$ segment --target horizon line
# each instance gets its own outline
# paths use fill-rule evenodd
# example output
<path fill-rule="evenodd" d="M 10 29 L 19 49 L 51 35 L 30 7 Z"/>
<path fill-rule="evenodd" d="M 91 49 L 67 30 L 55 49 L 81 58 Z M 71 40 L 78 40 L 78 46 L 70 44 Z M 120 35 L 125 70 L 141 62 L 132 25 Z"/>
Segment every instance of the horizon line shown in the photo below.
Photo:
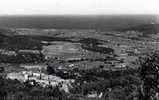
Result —
<path fill-rule="evenodd" d="M 0 14 L 0 16 L 134 16 L 138 15 L 141 16 L 139 15 L 143 16 L 145 15 L 146 16 L 158 16 L 159 18 L 159 14 L 126 14 L 122 13 L 124 14 Z"/>

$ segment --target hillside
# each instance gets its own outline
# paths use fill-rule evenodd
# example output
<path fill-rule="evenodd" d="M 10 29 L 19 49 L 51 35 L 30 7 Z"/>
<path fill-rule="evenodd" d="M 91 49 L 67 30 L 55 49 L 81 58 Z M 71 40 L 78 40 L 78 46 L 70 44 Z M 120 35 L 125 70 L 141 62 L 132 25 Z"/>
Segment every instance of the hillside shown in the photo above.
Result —
<path fill-rule="evenodd" d="M 131 30 L 136 31 L 138 31 L 144 33 L 144 35 L 153 34 L 159 33 L 159 24 L 144 24 L 140 25 L 133 27 L 121 29 L 118 29 L 118 31 L 123 31 L 121 32 L 129 31 L 133 31 Z"/>

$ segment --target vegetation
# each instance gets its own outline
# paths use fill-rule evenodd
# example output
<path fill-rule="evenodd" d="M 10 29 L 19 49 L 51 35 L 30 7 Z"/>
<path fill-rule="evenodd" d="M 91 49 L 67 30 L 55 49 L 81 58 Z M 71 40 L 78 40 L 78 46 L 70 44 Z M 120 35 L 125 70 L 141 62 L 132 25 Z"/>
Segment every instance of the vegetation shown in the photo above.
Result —
<path fill-rule="evenodd" d="M 150 34 L 155 34 L 159 32 L 159 24 L 143 24 L 141 25 L 140 25 L 128 28 L 123 29 L 119 29 L 119 31 L 126 32 L 124 31 L 129 31 L 133 30 L 144 33 L 143 35 L 146 36 Z"/>
<path fill-rule="evenodd" d="M 82 40 L 78 41 L 84 45 L 80 46 L 84 49 L 91 51 L 98 52 L 106 54 L 113 54 L 114 52 L 114 50 L 110 48 L 102 47 L 97 46 L 102 43 L 99 43 L 99 40 L 97 39 L 90 38 L 86 38 L 84 39 L 80 39 Z"/>
<path fill-rule="evenodd" d="M 95 91 L 99 94 L 102 93 L 103 93 L 103 95 L 102 99 L 105 100 L 158 100 L 158 92 L 159 88 L 158 85 L 159 81 L 159 76 L 158 72 L 159 68 L 159 53 L 157 52 L 152 52 L 154 53 L 150 53 L 150 54 L 140 58 L 140 65 L 139 69 L 131 69 L 129 68 L 125 70 L 111 71 L 105 71 L 101 68 L 103 67 L 86 70 L 75 70 L 82 76 L 77 78 L 74 84 L 72 84 L 74 88 L 71 89 L 71 94 L 79 94 L 83 96 L 87 96 L 90 92 Z M 70 78 L 69 74 L 67 78 Z"/>
<path fill-rule="evenodd" d="M 94 57 L 77 60 L 65 61 L 66 64 L 75 63 L 82 61 L 88 62 L 101 61 L 105 64 L 101 65 L 88 69 L 80 69 L 71 67 L 70 69 L 59 69 L 54 66 L 48 65 L 47 69 L 47 73 L 56 75 L 64 79 L 75 79 L 75 83 L 72 83 L 73 88 L 70 88 L 70 93 L 65 93 L 64 91 L 60 90 L 58 86 L 54 87 L 50 86 L 45 87 L 41 87 L 39 84 L 34 81 L 29 81 L 22 83 L 17 80 L 13 80 L 7 79 L 0 77 L 0 100 L 12 100 L 18 100 L 34 100 L 88 100 L 88 95 L 92 93 L 96 93 L 98 94 L 94 100 L 101 100 L 99 99 L 106 100 L 159 100 L 158 96 L 159 88 L 158 84 L 159 84 L 159 52 L 154 52 L 147 56 L 140 59 L 140 66 L 138 70 L 136 67 L 132 68 L 127 67 L 123 68 L 119 68 L 115 70 L 110 69 L 115 65 L 106 66 L 111 68 L 106 70 L 104 68 L 106 64 L 108 60 L 115 60 L 114 54 L 114 50 L 112 48 L 100 47 L 98 46 L 104 42 L 98 39 L 90 38 L 85 38 L 78 40 L 74 41 L 68 38 L 45 37 L 37 36 L 18 36 L 4 35 L 0 33 L 0 48 L 4 50 L 15 51 L 18 55 L 8 55 L 0 54 L 0 63 L 39 63 L 44 62 L 44 55 L 40 53 L 39 54 L 29 53 L 19 53 L 18 50 L 36 50 L 40 51 L 43 45 L 49 45 L 49 42 L 42 44 L 41 41 L 62 41 L 77 42 L 81 43 L 83 49 L 85 49 L 89 51 L 98 52 L 101 54 L 108 54 L 113 56 L 109 57 L 98 58 Z M 135 35 L 132 35 L 131 39 L 139 39 L 136 37 L 132 37 Z M 102 97 L 99 98 L 98 95 L 102 93 Z M 60 64 L 65 62 L 63 62 L 59 60 Z M 122 61 L 118 63 L 125 63 Z M 52 63 L 49 60 L 48 63 Z M 132 34 L 136 32 L 135 30 Z M 54 62 L 56 60 L 51 60 Z"/>
<path fill-rule="evenodd" d="M 26 81 L 28 82 L 21 83 L 18 81 L 17 80 L 13 80 L 5 79 L 1 77 L 0 80 L 0 100 L 68 100 L 66 95 L 68 95 L 63 91 L 59 90 L 58 86 L 54 87 L 49 86 L 44 88 L 39 85 L 34 81 L 30 82 L 32 81 Z M 31 83 L 33 84 L 30 84 Z"/>
<path fill-rule="evenodd" d="M 159 53 L 157 52 L 153 52 L 155 53 L 152 53 L 146 56 L 145 58 L 141 59 L 140 75 L 142 81 L 141 88 L 141 96 L 142 100 L 157 100 L 159 99 L 158 95 L 159 85 L 158 87 L 159 83 Z"/>
<path fill-rule="evenodd" d="M 42 54 L 26 53 L 19 54 L 19 52 L 17 55 L 13 55 L 11 56 L 0 54 L 0 62 L 3 63 L 39 63 L 37 62 L 41 63 L 39 62 L 44 62 L 44 55 Z"/>

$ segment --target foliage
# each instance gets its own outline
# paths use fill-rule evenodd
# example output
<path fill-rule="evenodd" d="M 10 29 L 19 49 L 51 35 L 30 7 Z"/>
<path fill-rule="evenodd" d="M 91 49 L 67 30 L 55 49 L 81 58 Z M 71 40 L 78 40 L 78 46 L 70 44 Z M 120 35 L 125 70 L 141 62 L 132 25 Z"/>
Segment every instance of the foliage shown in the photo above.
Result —
<path fill-rule="evenodd" d="M 67 100 L 66 93 L 64 91 L 60 91 L 58 87 L 53 87 L 49 86 L 44 88 L 45 87 L 42 87 L 35 82 L 34 83 L 32 86 L 29 81 L 22 83 L 20 83 L 20 82 L 16 80 L 12 80 L 1 78 L 0 79 L 0 98 L 5 98 L 5 100 L 11 100 L 8 98 L 12 98 L 12 100 L 18 100 L 16 99 L 23 100 L 45 100 L 43 99 L 48 100 Z"/>
<path fill-rule="evenodd" d="M 141 92 L 142 100 L 155 100 L 157 94 L 159 89 L 158 85 L 159 81 L 159 54 L 156 50 L 156 52 L 151 53 L 146 56 L 147 57 L 142 58 L 140 62 L 141 62 L 140 72 L 140 76 L 142 81 L 141 88 L 142 91 Z"/>

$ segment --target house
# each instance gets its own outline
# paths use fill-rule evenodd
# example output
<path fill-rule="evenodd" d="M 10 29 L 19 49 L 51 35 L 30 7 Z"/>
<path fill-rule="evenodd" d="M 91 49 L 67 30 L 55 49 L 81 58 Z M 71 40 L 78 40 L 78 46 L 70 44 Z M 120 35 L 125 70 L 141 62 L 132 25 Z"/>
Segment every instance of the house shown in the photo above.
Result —
<path fill-rule="evenodd" d="M 82 60 L 82 58 L 69 58 L 65 60 L 68 62 L 73 62 Z"/>
<path fill-rule="evenodd" d="M 76 66 L 74 64 L 70 64 L 69 66 L 70 68 Z"/>
<path fill-rule="evenodd" d="M 115 68 L 126 68 L 128 66 L 124 63 L 123 63 L 116 65 Z"/>
<path fill-rule="evenodd" d="M 101 98 L 103 95 L 102 91 L 101 93 L 97 93 L 96 91 L 90 91 L 92 92 L 88 93 L 87 97 L 92 98 Z"/>
<path fill-rule="evenodd" d="M 92 92 L 91 90 L 91 94 L 90 92 L 87 96 L 90 98 L 94 98 L 98 96 L 97 92 L 95 91 Z"/>

